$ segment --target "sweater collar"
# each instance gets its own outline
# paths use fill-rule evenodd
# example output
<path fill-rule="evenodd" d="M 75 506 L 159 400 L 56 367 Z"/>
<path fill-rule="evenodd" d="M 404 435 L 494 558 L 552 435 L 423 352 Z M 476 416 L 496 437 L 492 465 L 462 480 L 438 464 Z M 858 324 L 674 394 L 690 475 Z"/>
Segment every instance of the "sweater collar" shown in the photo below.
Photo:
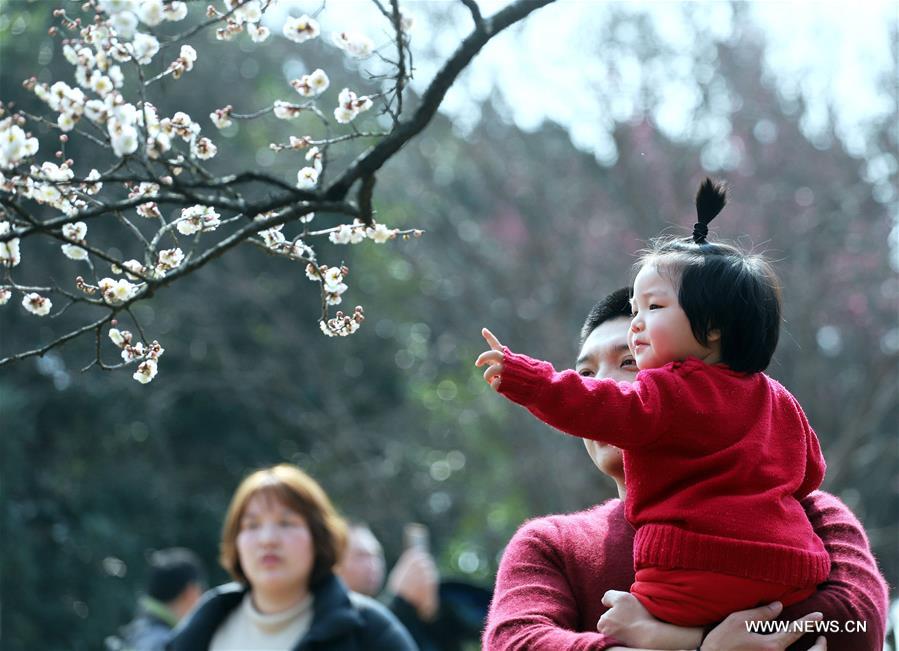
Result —
<path fill-rule="evenodd" d="M 295 649 L 303 648 L 308 643 L 332 639 L 350 628 L 363 627 L 365 623 L 361 615 L 353 605 L 347 590 L 336 576 L 330 574 L 312 589 L 313 599 L 313 619 L 309 630 Z M 181 623 L 181 630 L 177 631 L 174 637 L 176 644 L 172 647 L 174 651 L 202 649 L 207 649 L 216 630 L 230 613 L 238 607 L 249 590 L 247 586 L 237 583 L 229 583 L 209 591 L 190 617 Z"/>

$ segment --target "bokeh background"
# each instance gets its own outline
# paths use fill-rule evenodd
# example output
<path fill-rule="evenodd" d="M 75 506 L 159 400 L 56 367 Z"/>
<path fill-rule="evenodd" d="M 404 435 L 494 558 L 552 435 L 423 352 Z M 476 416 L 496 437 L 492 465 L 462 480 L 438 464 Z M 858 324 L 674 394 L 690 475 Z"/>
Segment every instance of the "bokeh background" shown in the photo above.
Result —
<path fill-rule="evenodd" d="M 730 204 L 712 232 L 770 255 L 784 283 L 785 324 L 771 373 L 799 398 L 822 442 L 829 466 L 824 488 L 841 497 L 862 520 L 889 585 L 899 585 L 899 388 L 899 239 L 897 235 L 897 4 L 891 3 L 583 2 L 553 4 L 490 44 L 447 97 L 442 113 L 382 170 L 374 196 L 380 222 L 427 230 L 421 240 L 320 248 L 320 260 L 350 266 L 348 303 L 365 305 L 367 321 L 351 339 L 326 339 L 315 323 L 320 297 L 299 266 L 245 246 L 136 308 L 146 330 L 166 348 L 156 381 L 142 387 L 125 372 L 79 371 L 93 356 L 91 339 L 0 369 L 0 640 L 4 649 L 95 649 L 131 616 L 149 550 L 175 545 L 193 547 L 210 565 L 213 583 L 226 578 L 215 562 L 219 530 L 230 494 L 245 472 L 265 464 L 293 461 L 319 479 L 344 513 L 370 522 L 392 561 L 400 551 L 403 522 L 426 522 L 442 572 L 490 587 L 504 543 L 528 517 L 583 508 L 613 496 L 613 484 L 594 470 L 580 442 L 557 434 L 490 392 L 473 366 L 485 324 L 513 348 L 571 367 L 581 322 L 595 299 L 628 282 L 635 251 L 660 232 L 679 233 L 692 225 L 692 198 L 700 179 L 708 173 L 730 183 Z M 163 81 L 151 99 L 166 115 L 184 109 L 220 147 L 212 168 L 257 167 L 291 180 L 303 164 L 299 154 L 274 155 L 267 146 L 302 132 L 302 122 L 254 121 L 218 133 L 206 116 L 226 103 L 247 112 L 293 94 L 285 81 L 320 66 L 330 72 L 334 96 L 345 85 L 372 89 L 324 38 L 299 47 L 279 36 L 258 47 L 245 36 L 228 45 L 197 35 L 198 63 L 181 82 Z M 21 88 L 22 79 L 70 80 L 72 69 L 47 31 L 56 2 L 0 2 L 0 98 L 39 113 L 38 100 Z M 438 1 L 410 3 L 416 71 L 410 103 L 471 23 L 463 6 Z M 80 316 L 38 322 L 12 301 L 0 310 L 0 357 L 49 340 Z M 27 242 L 19 277 L 44 273 L 68 283 L 79 269 L 53 246 Z M 370 5 L 341 0 L 327 5 L 322 28 L 374 26 Z M 278 11 L 297 14 L 320 5 L 282 2 Z M 43 153 L 55 149 L 53 133 L 39 130 Z M 388 38 L 380 25 L 370 33 L 379 44 Z M 67 153 L 78 162 L 78 138 Z"/>

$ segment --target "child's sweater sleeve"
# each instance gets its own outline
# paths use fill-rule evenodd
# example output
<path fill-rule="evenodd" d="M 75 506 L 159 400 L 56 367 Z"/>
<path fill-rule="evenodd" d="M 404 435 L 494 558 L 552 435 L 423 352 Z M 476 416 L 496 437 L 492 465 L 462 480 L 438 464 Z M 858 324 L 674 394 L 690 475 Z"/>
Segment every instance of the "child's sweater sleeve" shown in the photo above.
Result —
<path fill-rule="evenodd" d="M 550 363 L 533 359 L 505 348 L 502 374 L 498 391 L 507 398 L 523 406 L 542 421 L 561 431 L 574 436 L 608 443 L 624 449 L 636 448 L 652 442 L 662 435 L 669 420 L 663 417 L 667 406 L 676 404 L 676 383 L 639 380 L 630 384 L 584 377 L 573 371 L 556 372 Z"/>

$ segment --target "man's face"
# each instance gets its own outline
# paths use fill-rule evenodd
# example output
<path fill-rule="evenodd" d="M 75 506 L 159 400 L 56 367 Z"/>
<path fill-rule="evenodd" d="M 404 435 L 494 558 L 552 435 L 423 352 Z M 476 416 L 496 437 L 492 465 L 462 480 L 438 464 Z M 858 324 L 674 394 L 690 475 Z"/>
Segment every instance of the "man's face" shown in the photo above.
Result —
<path fill-rule="evenodd" d="M 369 596 L 376 596 L 380 590 L 384 579 L 385 567 L 383 552 L 380 544 L 369 528 L 355 526 L 350 528 L 347 549 L 344 557 L 337 569 L 337 573 L 344 581 L 351 590 Z"/>
<path fill-rule="evenodd" d="M 628 332 L 631 320 L 623 316 L 605 321 L 590 333 L 580 350 L 575 371 L 586 377 L 606 378 L 627 382 L 634 381 L 638 368 L 628 345 Z M 585 439 L 585 444 L 592 459 L 600 471 L 618 481 L 623 481 L 623 468 L 620 448 Z"/>

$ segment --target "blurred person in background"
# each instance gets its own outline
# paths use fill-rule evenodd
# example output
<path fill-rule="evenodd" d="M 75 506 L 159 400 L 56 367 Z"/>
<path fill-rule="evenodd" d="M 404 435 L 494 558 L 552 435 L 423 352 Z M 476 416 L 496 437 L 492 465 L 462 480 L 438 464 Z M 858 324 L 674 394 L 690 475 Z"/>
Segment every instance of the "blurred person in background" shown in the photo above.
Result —
<path fill-rule="evenodd" d="M 524 648 L 536 651 L 647 649 L 700 649 L 704 651 L 811 649 L 818 651 L 880 651 L 883 647 L 887 597 L 886 585 L 871 552 L 864 529 L 846 505 L 828 493 L 816 490 L 800 502 L 831 557 L 830 575 L 807 600 L 784 609 L 779 602 L 735 613 L 712 629 L 677 627 L 654 619 L 628 591 L 634 580 L 633 547 L 635 531 L 624 516 L 625 483 L 621 449 L 597 442 L 585 441 L 588 454 L 599 470 L 615 482 L 619 496 L 582 512 L 533 519 L 520 527 L 503 553 L 483 640 L 484 651 Z M 637 367 L 626 340 L 631 321 L 630 288 L 618 289 L 593 307 L 583 326 L 576 369 L 579 374 L 631 383 L 636 379 Z M 827 630 L 826 638 L 800 632 L 749 633 L 745 621 L 774 620 L 820 621 L 840 631 Z M 865 622 L 865 631 L 849 630 L 857 622 Z"/>
<path fill-rule="evenodd" d="M 172 651 L 379 651 L 413 651 L 417 648 L 406 630 L 386 608 L 369 597 L 348 591 L 333 571 L 345 551 L 347 527 L 320 485 L 294 465 L 282 464 L 253 472 L 242 481 L 232 498 L 223 527 L 220 562 L 236 581 L 213 589 L 206 593 L 192 614 L 179 626 L 168 649 Z"/>
<path fill-rule="evenodd" d="M 355 521 L 350 524 L 347 552 L 335 571 L 350 589 L 374 597 L 380 595 L 380 600 L 388 606 L 410 632 L 422 651 L 458 651 L 467 642 L 477 642 L 482 628 L 490 596 L 489 592 L 479 587 L 456 581 L 441 581 L 435 561 L 428 549 L 427 530 L 421 525 L 406 525 L 405 549 L 390 573 L 384 591 L 385 564 L 383 547 L 365 522 Z"/>
<path fill-rule="evenodd" d="M 122 640 L 114 647 L 129 651 L 163 651 L 173 629 L 198 601 L 205 588 L 205 573 L 202 562 L 192 551 L 182 548 L 169 548 L 154 552 L 150 557 L 146 593 L 139 600 L 137 616 L 122 630 Z"/>

